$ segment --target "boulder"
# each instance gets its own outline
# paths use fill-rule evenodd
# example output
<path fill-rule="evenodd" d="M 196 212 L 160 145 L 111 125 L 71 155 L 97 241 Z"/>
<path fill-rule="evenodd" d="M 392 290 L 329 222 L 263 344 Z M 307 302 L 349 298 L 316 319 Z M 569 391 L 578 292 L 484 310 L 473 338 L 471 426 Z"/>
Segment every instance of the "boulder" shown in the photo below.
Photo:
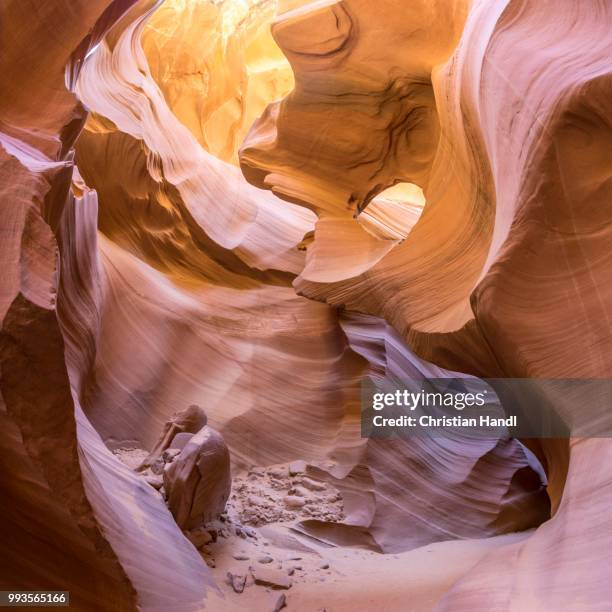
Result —
<path fill-rule="evenodd" d="M 192 529 L 215 519 L 223 512 L 230 493 L 231 485 L 230 457 L 229 452 L 221 434 L 209 427 L 204 427 L 194 435 L 185 446 L 180 454 L 164 471 L 164 485 L 167 495 L 168 506 L 179 526 L 183 529 Z"/>

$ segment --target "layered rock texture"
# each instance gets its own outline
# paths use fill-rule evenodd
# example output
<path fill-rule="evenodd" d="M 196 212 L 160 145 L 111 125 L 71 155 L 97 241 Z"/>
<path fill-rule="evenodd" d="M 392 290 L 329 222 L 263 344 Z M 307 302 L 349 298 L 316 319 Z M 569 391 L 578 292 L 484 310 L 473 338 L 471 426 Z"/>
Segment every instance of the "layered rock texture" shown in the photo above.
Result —
<path fill-rule="evenodd" d="M 0 262 L 0 505 L 0 589 L 67 589 L 77 610 L 407 610 L 606 610 L 612 598 L 607 572 L 611 545 L 609 439 L 424 438 L 377 440 L 360 437 L 361 386 L 365 378 L 612 378 L 611 192 L 612 6 L 605 0 L 574 1 L 234 0 L 6 0 L 0 7 Z M 544 397 L 562 418 L 583 408 Z"/>

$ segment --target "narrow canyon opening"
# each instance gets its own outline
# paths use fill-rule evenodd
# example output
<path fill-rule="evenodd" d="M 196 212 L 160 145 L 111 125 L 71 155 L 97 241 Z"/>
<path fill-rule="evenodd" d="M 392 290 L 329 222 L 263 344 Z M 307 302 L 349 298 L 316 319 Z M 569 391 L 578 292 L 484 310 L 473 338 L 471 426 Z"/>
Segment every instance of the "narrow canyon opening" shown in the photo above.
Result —
<path fill-rule="evenodd" d="M 75 147 L 82 192 L 97 190 L 101 251 L 113 289 L 102 325 L 93 369 L 81 396 L 85 412 L 113 453 L 163 498 L 183 533 L 197 549 L 225 594 L 251 609 L 268 609 L 271 589 L 280 603 L 290 587 L 299 608 L 349 576 L 353 590 L 372 569 L 390 574 L 448 555 L 447 541 L 466 540 L 475 558 L 502 542 L 514 542 L 548 518 L 548 502 L 538 460 L 516 440 L 433 438 L 387 441 L 359 437 L 359 381 L 366 375 L 385 377 L 402 370 L 421 380 L 444 371 L 418 357 L 383 318 L 325 304 L 325 298 L 294 294 L 299 256 L 325 272 L 343 270 L 337 277 L 347 283 L 403 243 L 419 221 L 426 203 L 421 187 L 398 179 L 362 208 L 355 199 L 339 204 L 332 185 L 326 183 L 325 159 L 315 161 L 323 176 L 302 175 L 298 157 L 306 153 L 282 138 L 283 99 L 296 100 L 296 77 L 270 33 L 276 2 L 167 2 L 107 38 L 84 62 L 75 91 L 91 112 Z M 407 162 L 423 173 L 430 153 L 419 147 L 429 126 L 421 99 L 424 84 L 407 81 L 399 88 L 375 84 L 374 109 L 384 120 L 370 138 L 388 137 L 390 150 L 400 151 L 393 137 L 409 143 L 409 149 L 374 160 L 379 172 L 402 173 Z M 273 193 L 250 187 L 238 169 L 244 139 L 265 167 L 270 150 L 284 175 L 279 190 L 263 179 Z M 124 365 L 114 359 L 124 336 L 142 336 L 143 351 Z M 292 126 L 311 134 L 317 130 L 317 105 L 301 108 L 304 125 Z M 335 126 L 339 150 L 329 149 L 330 160 L 350 149 L 351 130 Z M 349 235 L 352 249 L 368 254 L 358 268 L 343 267 Z M 350 193 L 370 191 L 357 173 Z M 276 249 L 276 260 L 261 258 L 261 246 Z M 291 14 L 290 20 L 320 19 L 315 14 Z M 361 154 L 355 168 L 373 163 Z M 284 238 L 264 238 L 279 227 Z M 458 568 L 450 567 L 448 575 L 435 580 L 451 580 Z M 306 273 L 301 276 L 320 281 L 329 277 Z M 293 226 L 289 241 L 283 228 Z"/>
<path fill-rule="evenodd" d="M 609 434 L 605 429 L 611 381 L 609 171 L 610 7 L 561 0 L 480 2 L 415 0 L 75 0 L 70 4 L 40 0 L 41 10 L 30 11 L 25 0 L 8 0 L 0 5 L 0 20 L 11 35 L 0 41 L 0 235 L 4 277 L 0 285 L 0 468 L 2 497 L 0 588 L 66 590 L 75 610 L 353 611 L 559 609 L 596 607 L 610 600 L 603 557 L 610 544 L 607 501 Z"/>

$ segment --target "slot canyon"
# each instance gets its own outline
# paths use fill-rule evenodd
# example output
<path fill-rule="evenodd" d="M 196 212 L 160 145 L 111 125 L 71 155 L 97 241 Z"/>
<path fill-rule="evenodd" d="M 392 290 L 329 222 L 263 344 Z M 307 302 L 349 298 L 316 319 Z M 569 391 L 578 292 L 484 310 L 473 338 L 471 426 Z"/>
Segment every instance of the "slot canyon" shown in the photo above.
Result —
<path fill-rule="evenodd" d="M 364 435 L 364 384 L 447 379 L 468 385 L 487 380 L 606 381 L 612 371 L 612 2 L 601 0 L 0 0 L 0 591 L 69 591 L 69 608 L 81 611 L 255 612 L 598 611 L 612 610 L 612 435 L 471 434 L 383 436 Z M 587 412 L 585 397 L 541 391 L 536 400 L 564 424 Z"/>

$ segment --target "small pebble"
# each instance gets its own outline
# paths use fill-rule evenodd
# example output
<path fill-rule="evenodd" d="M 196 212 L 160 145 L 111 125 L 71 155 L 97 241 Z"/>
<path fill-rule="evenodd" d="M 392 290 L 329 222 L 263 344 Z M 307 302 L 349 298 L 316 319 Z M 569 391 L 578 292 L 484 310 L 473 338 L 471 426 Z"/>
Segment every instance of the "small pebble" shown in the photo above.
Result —
<path fill-rule="evenodd" d="M 288 495 L 283 500 L 286 506 L 290 508 L 299 508 L 305 505 L 305 498 L 294 495 Z"/>
<path fill-rule="evenodd" d="M 326 489 L 326 484 L 315 480 L 305 477 L 301 480 L 301 484 L 308 489 L 315 491 L 322 491 Z"/>
<path fill-rule="evenodd" d="M 276 479 L 280 479 L 285 478 L 289 475 L 289 471 L 287 467 L 277 467 L 268 469 L 267 474 L 271 477 Z"/>
<path fill-rule="evenodd" d="M 163 457 L 159 457 L 150 467 L 151 472 L 154 474 L 158 475 L 162 475 L 165 467 L 165 463 L 162 458 Z"/>
<path fill-rule="evenodd" d="M 285 594 L 281 594 L 278 598 L 273 609 L 273 612 L 278 612 L 285 607 L 286 607 L 286 598 Z"/>
<path fill-rule="evenodd" d="M 227 572 L 227 577 L 229 582 L 233 589 L 237 593 L 243 593 L 246 583 L 246 575 L 234 574 L 231 572 Z"/>
<path fill-rule="evenodd" d="M 304 473 L 306 469 L 306 462 L 302 460 L 298 460 L 293 462 L 289 466 L 289 472 L 291 476 L 293 476 Z"/>
<path fill-rule="evenodd" d="M 268 564 L 272 562 L 273 562 L 274 559 L 270 556 L 269 555 L 265 555 L 263 556 L 258 558 L 257 561 L 262 564 Z"/>

